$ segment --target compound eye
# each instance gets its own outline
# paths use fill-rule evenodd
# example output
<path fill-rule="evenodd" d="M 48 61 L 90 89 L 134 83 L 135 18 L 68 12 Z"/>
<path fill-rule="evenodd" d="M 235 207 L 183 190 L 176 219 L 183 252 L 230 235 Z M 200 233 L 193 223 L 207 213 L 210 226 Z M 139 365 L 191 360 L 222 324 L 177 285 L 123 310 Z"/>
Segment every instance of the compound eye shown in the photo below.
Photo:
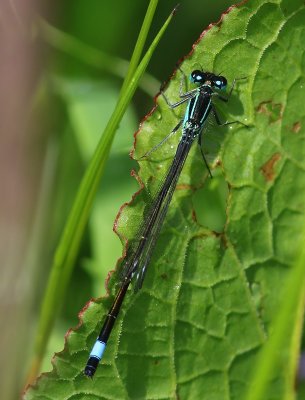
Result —
<path fill-rule="evenodd" d="M 225 89 L 227 85 L 227 79 L 225 77 L 221 76 L 215 76 L 215 78 L 213 80 L 214 85 L 219 89 Z"/>
<path fill-rule="evenodd" d="M 193 70 L 190 76 L 190 81 L 193 83 L 199 83 L 199 84 L 204 82 L 205 80 L 205 75 L 202 71 L 198 70 Z"/>

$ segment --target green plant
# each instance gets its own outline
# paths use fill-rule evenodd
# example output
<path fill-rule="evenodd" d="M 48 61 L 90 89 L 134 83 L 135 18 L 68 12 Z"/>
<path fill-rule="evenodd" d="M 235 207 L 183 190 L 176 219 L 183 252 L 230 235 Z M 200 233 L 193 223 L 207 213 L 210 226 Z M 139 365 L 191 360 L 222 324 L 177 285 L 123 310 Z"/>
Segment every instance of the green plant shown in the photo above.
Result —
<path fill-rule="evenodd" d="M 229 188 L 225 229 L 219 234 L 194 222 L 194 195 L 208 178 L 195 145 L 184 169 L 143 288 L 136 296 L 129 296 L 108 347 L 104 360 L 92 382 L 81 374 L 90 348 L 99 330 L 98 322 L 111 303 L 117 277 L 114 273 L 109 283 L 110 297 L 91 302 L 81 315 L 81 326 L 69 333 L 64 351 L 55 356 L 53 372 L 44 375 L 25 394 L 25 399 L 50 397 L 59 398 L 71 397 L 91 399 L 108 398 L 122 398 L 243 399 L 249 390 L 248 399 L 292 399 L 295 395 L 294 384 L 301 336 L 304 301 L 304 257 L 296 258 L 302 245 L 304 228 L 304 122 L 303 100 L 305 91 L 303 40 L 305 32 L 305 7 L 302 1 L 273 1 L 253 0 L 233 9 L 216 25 L 205 32 L 181 68 L 188 72 L 202 64 L 206 70 L 223 71 L 230 82 L 236 77 L 248 77 L 238 87 L 225 112 L 230 120 L 239 119 L 248 124 L 248 128 L 239 126 L 224 132 L 207 131 L 206 152 L 216 146 L 219 150 L 213 164 L 216 171 L 220 169 Z M 148 184 L 149 192 L 141 191 L 130 204 L 122 209 L 115 226 L 123 242 L 133 238 L 147 200 L 158 184 L 154 178 L 163 174 L 171 159 L 170 142 L 152 155 L 150 162 L 142 162 L 138 179 Z M 177 117 L 158 97 L 158 107 L 143 123 L 136 137 L 136 155 L 140 156 L 160 140 L 175 124 Z M 167 91 L 167 97 L 175 99 L 179 90 L 179 77 L 175 75 Z M 284 329 L 285 335 L 271 335 L 274 318 L 278 313 L 278 322 L 274 325 L 277 330 Z M 269 337 L 270 348 L 257 358 L 258 351 Z M 254 379 L 255 386 L 251 387 L 253 367 L 259 372 Z M 275 360 L 265 369 L 266 360 Z M 287 306 L 281 307 L 282 298 Z"/>

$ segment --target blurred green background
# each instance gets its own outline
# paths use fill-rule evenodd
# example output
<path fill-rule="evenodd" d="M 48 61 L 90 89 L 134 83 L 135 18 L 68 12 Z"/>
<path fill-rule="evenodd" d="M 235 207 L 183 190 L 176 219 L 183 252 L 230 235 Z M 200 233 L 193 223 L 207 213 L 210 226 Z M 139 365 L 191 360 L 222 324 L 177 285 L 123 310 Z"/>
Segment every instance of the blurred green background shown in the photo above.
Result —
<path fill-rule="evenodd" d="M 71 1 L 42 1 L 13 8 L 9 1 L 3 9 L 2 65 L 1 80 L 6 89 L 2 91 L 1 106 L 7 125 L 2 120 L 1 157 L 2 206 L 3 214 L 1 219 L 3 274 L 1 317 L 6 323 L 2 323 L 1 362 L 7 366 L 1 375 L 2 399 L 14 399 L 22 388 L 31 355 L 37 320 L 54 252 L 85 168 L 117 100 L 120 86 L 149 2 L 141 0 L 109 2 L 97 0 L 75 0 Z M 144 79 L 118 131 L 94 207 L 66 298 L 50 341 L 42 370 L 51 370 L 51 355 L 63 348 L 65 331 L 78 324 L 78 313 L 91 298 L 105 294 L 104 282 L 108 271 L 114 269 L 122 250 L 121 242 L 111 229 L 120 207 L 129 200 L 138 187 L 129 172 L 138 165 L 128 156 L 133 144 L 133 135 L 142 119 L 153 107 L 153 95 L 158 93 L 160 83 L 168 80 L 177 62 L 191 51 L 192 45 L 211 22 L 216 22 L 233 2 L 222 0 L 181 0 L 178 12 L 156 50 Z M 209 215 L 198 220 L 220 231 L 223 225 L 223 215 L 218 219 L 219 208 L 215 207 L 215 190 L 222 210 L 226 189 L 217 178 L 194 199 L 198 215 L 209 207 L 209 194 L 213 199 Z M 160 1 L 147 42 L 149 44 L 175 5 L 175 1 Z"/>

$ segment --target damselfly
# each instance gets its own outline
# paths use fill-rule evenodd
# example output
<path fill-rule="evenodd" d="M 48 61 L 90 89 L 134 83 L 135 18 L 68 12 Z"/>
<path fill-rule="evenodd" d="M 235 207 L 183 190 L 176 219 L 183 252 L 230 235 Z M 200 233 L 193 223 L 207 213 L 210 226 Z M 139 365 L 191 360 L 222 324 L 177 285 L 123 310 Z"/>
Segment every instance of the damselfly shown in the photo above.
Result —
<path fill-rule="evenodd" d="M 178 124 L 168 136 L 172 135 L 182 126 L 182 134 L 173 160 L 162 185 L 153 201 L 140 229 L 139 238 L 135 246 L 128 251 L 122 269 L 122 278 L 119 290 L 105 320 L 99 335 L 94 345 L 84 371 L 85 375 L 93 377 L 104 352 L 108 340 L 121 307 L 131 281 L 134 281 L 134 290 L 138 291 L 142 286 L 146 271 L 159 233 L 179 178 L 182 169 L 193 142 L 197 137 L 204 161 L 211 176 L 208 165 L 201 146 L 203 127 L 211 111 L 219 125 L 226 125 L 237 121 L 221 124 L 212 100 L 214 96 L 227 103 L 234 87 L 235 79 L 227 97 L 220 94 L 227 86 L 227 81 L 225 77 L 208 72 L 204 72 L 200 70 L 194 70 L 190 76 L 190 81 L 197 85 L 195 89 L 182 93 L 180 84 L 180 100 L 171 105 L 165 97 L 167 103 L 172 109 L 184 103 L 188 102 L 184 118 Z M 150 150 L 145 156 L 152 152 Z"/>

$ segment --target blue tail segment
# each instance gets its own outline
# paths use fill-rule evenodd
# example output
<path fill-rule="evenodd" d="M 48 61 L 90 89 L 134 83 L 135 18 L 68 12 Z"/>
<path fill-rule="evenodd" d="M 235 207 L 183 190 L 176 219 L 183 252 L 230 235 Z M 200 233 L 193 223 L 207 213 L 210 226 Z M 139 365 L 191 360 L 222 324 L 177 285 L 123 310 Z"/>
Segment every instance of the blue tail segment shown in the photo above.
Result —
<path fill-rule="evenodd" d="M 103 342 L 98 339 L 97 339 L 93 347 L 91 352 L 86 366 L 84 372 L 85 375 L 92 378 L 102 357 L 106 347 L 106 343 Z"/>

